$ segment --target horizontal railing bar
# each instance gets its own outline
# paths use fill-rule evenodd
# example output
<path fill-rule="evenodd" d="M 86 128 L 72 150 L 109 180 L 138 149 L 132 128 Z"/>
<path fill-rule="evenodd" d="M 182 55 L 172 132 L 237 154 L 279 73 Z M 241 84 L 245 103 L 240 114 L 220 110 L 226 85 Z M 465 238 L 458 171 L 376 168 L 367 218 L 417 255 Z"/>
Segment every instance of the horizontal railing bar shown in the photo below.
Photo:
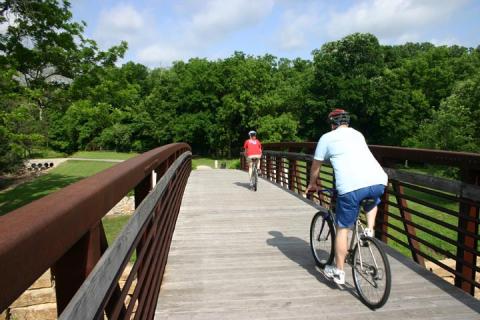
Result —
<path fill-rule="evenodd" d="M 476 201 L 480 201 L 480 187 L 478 186 L 467 184 L 460 181 L 453 180 L 417 173 L 405 172 L 389 168 L 384 168 L 390 179 L 396 180 L 439 190 L 446 192 L 453 193 L 462 197 Z"/>
<path fill-rule="evenodd" d="M 389 195 L 393 195 L 397 196 L 402 199 L 408 200 L 413 202 L 438 211 L 449 215 L 455 217 L 460 217 L 459 213 L 450 209 L 443 207 L 412 196 L 410 196 L 404 193 L 400 193 L 395 191 L 391 189 L 388 190 Z M 474 221 L 475 219 L 469 218 Z"/>
<path fill-rule="evenodd" d="M 418 229 L 432 236 L 436 237 L 441 240 L 454 246 L 454 247 L 458 247 L 463 249 L 473 254 L 477 254 L 475 248 L 467 247 L 463 245 L 459 245 L 456 241 L 438 233 L 423 226 L 409 220 L 400 217 L 391 213 L 392 212 L 387 212 L 386 214 L 397 221 L 400 221 L 409 225 L 413 226 Z M 473 237 L 478 240 L 480 236 Z"/>
<path fill-rule="evenodd" d="M 284 157 L 290 159 L 307 161 L 311 161 L 313 160 L 313 156 L 308 154 L 302 154 L 289 152 L 275 151 L 268 150 L 264 150 L 263 153 L 264 155 L 277 156 Z"/>
<path fill-rule="evenodd" d="M 480 169 L 480 155 L 476 153 L 460 152 L 412 148 L 408 148 L 377 145 L 369 145 L 369 148 L 377 159 L 384 159 L 400 161 L 408 160 L 420 163 L 427 163 L 441 165 L 447 165 L 459 167 L 469 167 L 473 169 Z M 281 143 L 266 143 L 262 145 L 265 150 L 278 150 L 282 149 L 295 150 L 305 150 L 305 152 L 313 153 L 318 142 L 283 142 Z"/>
<path fill-rule="evenodd" d="M 191 157 L 191 152 L 187 151 L 182 154 L 170 167 L 160 179 L 156 186 L 147 197 L 139 206 L 112 246 L 108 248 L 81 287 L 77 292 L 58 319 L 93 319 L 97 314 L 111 285 L 116 279 L 118 272 L 132 247 L 139 231 L 151 217 L 151 214 L 159 199 L 165 191 L 168 184 L 178 169 L 188 157 Z"/>
<path fill-rule="evenodd" d="M 404 209 L 412 214 L 412 215 L 417 216 L 428 221 L 435 223 L 438 225 L 445 227 L 447 229 L 467 235 L 471 237 L 478 238 L 479 236 L 467 230 L 462 229 L 457 226 L 447 223 L 446 222 L 433 217 L 429 216 L 414 209 L 410 208 L 408 208 Z M 396 203 L 389 201 L 388 200 L 388 204 L 397 208 L 400 209 L 400 206 Z"/>
<path fill-rule="evenodd" d="M 412 248 L 416 254 L 418 254 L 430 261 L 431 261 L 441 266 L 448 271 L 454 275 L 458 276 L 459 277 L 463 280 L 468 282 L 478 288 L 480 288 L 480 283 L 472 281 L 471 279 L 466 278 L 460 273 L 451 268 L 434 258 L 430 256 L 425 253 L 418 250 L 414 248 Z M 394 236 L 381 230 L 379 230 L 382 234 L 386 236 L 390 239 L 394 241 L 399 245 L 400 245 L 407 249 L 410 249 L 410 246 Z"/>
<path fill-rule="evenodd" d="M 427 194 L 432 195 L 439 198 L 448 200 L 473 206 L 480 206 L 480 202 L 471 199 L 459 197 L 456 195 L 454 195 L 431 189 L 416 185 L 406 182 L 402 181 L 398 181 L 399 185 L 403 186 L 406 188 L 418 191 Z"/>
<path fill-rule="evenodd" d="M 457 218 L 463 219 L 469 221 L 478 223 L 480 220 L 469 216 L 463 215 L 455 211 L 451 210 L 450 209 L 438 206 L 429 202 L 427 202 L 417 198 L 409 196 L 404 193 L 401 194 L 393 190 L 389 189 L 388 193 L 391 195 L 395 195 L 402 199 L 408 200 L 412 202 L 416 203 L 428 208 L 436 210 L 442 213 L 447 214 L 452 217 Z M 411 212 L 415 212 L 417 213 L 418 211 L 411 209 L 408 210 L 414 210 Z"/>
<path fill-rule="evenodd" d="M 427 247 L 436 251 L 447 257 L 452 258 L 452 259 L 460 262 L 464 265 L 472 269 L 472 268 L 476 270 L 480 271 L 480 268 L 475 266 L 468 262 L 462 259 L 458 259 L 455 255 L 426 241 L 414 235 L 404 233 L 404 230 L 392 224 L 388 223 L 387 222 L 388 227 L 400 233 L 405 235 L 410 238 L 415 240 L 421 243 Z M 419 250 L 418 250 L 418 252 L 423 252 Z M 412 248 L 410 249 L 414 249 L 416 248 Z"/>
<path fill-rule="evenodd" d="M 407 207 L 406 210 L 407 211 L 414 215 L 431 222 L 435 223 L 453 231 L 459 232 L 472 237 L 476 237 L 475 233 L 473 233 L 469 231 L 458 227 L 458 225 L 453 225 L 446 222 L 438 219 L 434 217 L 429 216 L 421 212 L 411 208 L 412 207 Z M 467 216 L 460 215 L 456 216 L 452 216 L 455 218 L 461 218 L 472 222 L 476 222 L 478 220 Z M 400 209 L 400 205 L 396 203 L 389 200 L 387 203 L 392 206 L 396 208 Z M 442 212 L 441 213 L 447 214 L 449 213 Z"/>

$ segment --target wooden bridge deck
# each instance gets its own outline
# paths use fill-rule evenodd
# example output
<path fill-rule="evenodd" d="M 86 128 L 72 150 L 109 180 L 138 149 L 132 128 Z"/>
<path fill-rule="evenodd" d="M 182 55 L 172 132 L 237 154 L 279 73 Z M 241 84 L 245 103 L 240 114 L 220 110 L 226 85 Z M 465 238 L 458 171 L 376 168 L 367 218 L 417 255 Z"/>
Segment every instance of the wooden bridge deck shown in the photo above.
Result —
<path fill-rule="evenodd" d="M 349 268 L 346 287 L 342 290 L 325 279 L 315 265 L 309 249 L 309 225 L 315 209 L 296 197 L 268 182 L 261 180 L 257 193 L 247 190 L 247 173 L 234 170 L 198 170 L 192 172 L 183 201 L 172 244 L 156 311 L 156 319 L 390 319 L 480 319 L 480 302 L 391 250 L 389 256 L 393 277 L 392 291 L 387 305 L 376 311 L 371 311 L 357 299 Z"/>

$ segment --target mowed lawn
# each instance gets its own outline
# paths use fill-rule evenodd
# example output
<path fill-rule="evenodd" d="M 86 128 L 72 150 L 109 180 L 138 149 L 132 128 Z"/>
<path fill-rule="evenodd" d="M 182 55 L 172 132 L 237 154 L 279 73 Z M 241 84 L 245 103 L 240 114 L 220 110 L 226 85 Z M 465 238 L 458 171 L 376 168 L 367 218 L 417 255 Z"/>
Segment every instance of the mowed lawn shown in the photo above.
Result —
<path fill-rule="evenodd" d="M 22 184 L 10 190 L 6 191 L 0 193 L 0 215 L 3 215 L 15 209 L 20 207 L 80 180 L 95 174 L 117 164 L 112 162 L 81 161 L 70 160 L 51 170 L 51 171 L 31 181 Z"/>
<path fill-rule="evenodd" d="M 104 159 L 121 160 L 125 160 L 129 159 L 138 155 L 138 153 L 122 153 L 110 151 L 80 151 L 75 153 L 70 156 L 72 158 L 98 159 Z"/>
<path fill-rule="evenodd" d="M 93 175 L 117 164 L 116 162 L 84 161 L 70 160 L 53 169 L 49 172 L 31 181 L 20 185 L 13 189 L 4 192 L 0 192 L 0 215 L 4 215 L 13 210 L 58 190 L 82 179 Z M 102 218 L 108 242 L 111 245 L 131 216 L 114 216 Z M 122 154 L 89 152 L 83 153 L 82 157 L 87 157 L 99 159 L 121 159 L 131 157 L 131 154 Z M 135 254 L 131 259 L 135 259 Z"/>

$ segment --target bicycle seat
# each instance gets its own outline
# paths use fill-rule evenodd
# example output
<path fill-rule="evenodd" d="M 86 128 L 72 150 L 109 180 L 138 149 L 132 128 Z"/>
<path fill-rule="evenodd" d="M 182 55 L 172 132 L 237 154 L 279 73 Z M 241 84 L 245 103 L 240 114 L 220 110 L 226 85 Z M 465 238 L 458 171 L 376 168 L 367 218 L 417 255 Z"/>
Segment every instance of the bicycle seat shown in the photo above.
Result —
<path fill-rule="evenodd" d="M 360 202 L 362 206 L 366 206 L 371 205 L 375 203 L 375 199 L 371 198 L 366 198 L 364 199 Z"/>

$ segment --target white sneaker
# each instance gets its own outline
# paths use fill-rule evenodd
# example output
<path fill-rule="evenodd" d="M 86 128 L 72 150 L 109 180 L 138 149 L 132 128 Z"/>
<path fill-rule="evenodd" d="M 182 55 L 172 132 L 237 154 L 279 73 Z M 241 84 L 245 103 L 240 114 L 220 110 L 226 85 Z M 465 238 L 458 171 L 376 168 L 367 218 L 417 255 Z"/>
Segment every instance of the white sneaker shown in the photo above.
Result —
<path fill-rule="evenodd" d="M 339 269 L 332 265 L 326 265 L 324 269 L 324 273 L 327 278 L 333 279 L 334 282 L 341 285 L 345 284 L 345 273 L 343 270 L 339 270 Z"/>
<path fill-rule="evenodd" d="M 364 237 L 374 237 L 374 235 L 373 230 L 369 228 L 365 228 L 363 233 Z"/>

